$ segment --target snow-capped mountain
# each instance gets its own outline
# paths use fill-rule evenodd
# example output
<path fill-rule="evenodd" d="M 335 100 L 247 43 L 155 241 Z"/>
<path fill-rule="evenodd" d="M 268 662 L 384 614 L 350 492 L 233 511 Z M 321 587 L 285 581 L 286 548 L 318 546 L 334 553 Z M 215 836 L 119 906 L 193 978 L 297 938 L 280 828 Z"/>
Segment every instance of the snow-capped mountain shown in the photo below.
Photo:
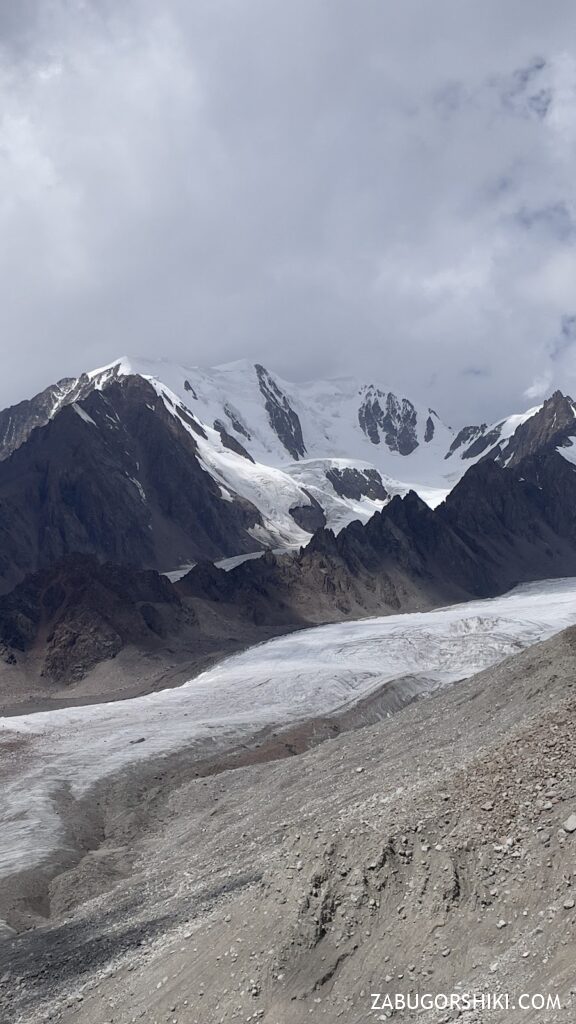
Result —
<path fill-rule="evenodd" d="M 186 409 L 170 405 L 146 379 L 129 375 L 111 383 L 109 387 L 89 392 L 81 401 L 65 404 L 46 424 L 31 431 L 30 435 L 0 466 L 0 588 L 7 590 L 27 574 L 73 553 L 93 554 L 102 559 L 144 568 L 164 569 L 205 558 L 218 559 L 261 549 L 260 533 L 272 542 L 282 537 L 282 522 L 268 523 L 256 505 L 239 494 L 225 490 L 204 466 L 199 455 L 199 443 L 207 443 L 207 435 Z"/>
<path fill-rule="evenodd" d="M 241 361 L 214 368 L 186 367 L 162 360 L 153 362 L 123 358 L 86 376 L 99 388 L 117 376 L 137 373 L 176 396 L 204 426 L 216 429 L 222 437 L 236 440 L 258 464 L 280 469 L 319 500 L 328 515 L 329 525 L 342 525 L 351 515 L 364 519 L 392 495 L 414 489 L 433 508 L 441 502 L 469 467 L 484 458 L 491 458 L 506 466 L 545 446 L 557 447 L 565 457 L 576 432 L 576 404 L 558 391 L 544 403 L 491 424 L 466 427 L 457 432 L 443 422 L 436 411 L 400 396 L 380 385 L 345 377 L 297 384 L 284 381 L 259 364 Z"/>
<path fill-rule="evenodd" d="M 74 444 L 91 456 L 97 471 L 102 453 L 114 463 L 114 474 L 127 475 L 129 491 L 120 511 L 128 529 L 134 487 L 139 501 L 138 528 L 151 557 L 143 563 L 169 571 L 204 554 L 211 558 L 304 545 L 317 527 L 328 526 L 338 531 L 355 519 L 366 522 L 394 496 L 415 489 L 428 505 L 436 508 L 471 465 L 488 457 L 506 467 L 543 448 L 556 448 L 569 460 L 576 429 L 574 402 L 558 392 L 544 404 L 489 426 L 465 427 L 457 434 L 443 423 L 437 413 L 378 385 L 348 378 L 293 384 L 283 381 L 262 366 L 244 361 L 213 368 L 186 367 L 165 361 L 153 362 L 123 358 L 75 378 L 65 378 L 31 399 L 0 413 L 0 500 L 5 486 L 10 501 L 25 473 L 10 466 L 16 455 L 19 466 L 27 465 L 36 482 L 29 487 L 47 487 L 38 474 L 38 453 L 60 466 L 63 479 L 73 478 L 72 494 L 84 493 L 82 458 L 77 466 L 71 463 Z M 203 522 L 179 506 L 176 535 L 168 524 L 176 506 L 160 467 L 173 463 L 172 452 L 161 451 L 170 435 L 194 464 L 185 470 L 192 503 L 196 480 L 198 510 L 208 517 L 212 534 L 205 552 L 197 540 L 203 533 Z M 92 523 L 76 524 L 64 546 L 75 543 L 76 549 L 95 553 Z M 141 446 L 146 439 L 137 436 L 140 413 L 156 456 L 146 469 Z M 53 509 L 38 512 L 52 523 L 61 521 L 57 494 Z M 42 434 L 52 423 L 55 427 L 66 413 L 66 430 L 53 431 L 49 440 Z M 233 522 L 234 545 L 224 541 L 224 524 Z M 62 520 L 57 536 L 68 537 L 69 521 Z M 35 462 L 25 455 L 34 439 Z M 42 523 L 30 526 L 31 536 L 44 529 Z M 22 553 L 22 568 L 29 568 L 29 556 Z M 97 500 L 97 488 L 92 487 L 90 500 Z M 50 527 L 50 543 L 56 543 L 56 535 Z M 101 394 L 105 404 L 93 401 Z"/>
<path fill-rule="evenodd" d="M 483 458 L 490 457 L 503 466 L 513 466 L 526 456 L 546 448 L 555 449 L 569 461 L 575 461 L 576 452 L 571 454 L 576 436 L 576 405 L 571 398 L 558 391 L 540 405 L 529 409 L 524 413 L 510 416 L 491 425 L 471 426 L 463 428 L 454 440 L 445 458 L 459 461 L 468 466 Z"/>
<path fill-rule="evenodd" d="M 48 424 L 71 404 L 80 415 L 83 400 L 93 392 L 106 391 L 114 383 L 132 377 L 145 378 L 169 412 L 193 434 L 200 465 L 220 487 L 223 500 L 244 499 L 261 513 L 261 523 L 252 527 L 255 548 L 298 546 L 318 527 L 326 524 L 338 529 L 355 519 L 366 521 L 395 493 L 405 493 L 414 485 L 432 505 L 442 500 L 451 484 L 444 479 L 444 456 L 453 434 L 433 412 L 378 386 L 345 379 L 296 385 L 284 382 L 260 365 L 245 361 L 211 369 L 186 367 L 163 361 L 153 363 L 124 357 L 106 366 L 50 386 L 38 396 L 0 413 L 0 457 L 6 458 L 25 442 L 33 429 Z"/>
<path fill-rule="evenodd" d="M 422 407 L 376 384 L 366 384 L 352 378 L 344 378 L 295 384 L 284 381 L 259 364 L 241 361 L 214 368 L 185 367 L 164 361 L 153 362 L 123 358 L 88 375 L 99 387 L 116 375 L 138 374 L 158 381 L 179 397 L 201 423 L 231 433 L 250 453 L 255 460 L 270 465 L 283 466 L 310 460 L 342 458 L 367 463 L 392 478 L 402 479 L 408 459 L 416 477 L 431 485 L 444 477 L 442 462 L 454 436 L 453 431 L 443 424 L 434 410 Z"/>
<path fill-rule="evenodd" d="M 355 518 L 365 522 L 395 493 L 403 494 L 413 487 L 433 506 L 443 499 L 459 475 L 443 461 L 454 434 L 435 413 L 381 387 L 347 378 L 290 385 L 260 365 L 242 361 L 214 368 L 185 367 L 164 361 L 153 362 L 123 358 L 88 375 L 100 388 L 119 375 L 138 374 L 154 382 L 161 392 L 178 398 L 207 430 L 216 430 L 218 438 L 211 437 L 211 447 L 201 446 L 201 457 L 212 474 L 261 508 L 269 519 L 282 518 L 282 544 L 292 531 L 292 544 L 300 544 L 304 538 L 290 524 L 294 503 L 318 502 L 325 514 L 327 524 L 338 529 Z M 217 449 L 229 446 L 231 441 L 254 459 L 253 469 Z"/>

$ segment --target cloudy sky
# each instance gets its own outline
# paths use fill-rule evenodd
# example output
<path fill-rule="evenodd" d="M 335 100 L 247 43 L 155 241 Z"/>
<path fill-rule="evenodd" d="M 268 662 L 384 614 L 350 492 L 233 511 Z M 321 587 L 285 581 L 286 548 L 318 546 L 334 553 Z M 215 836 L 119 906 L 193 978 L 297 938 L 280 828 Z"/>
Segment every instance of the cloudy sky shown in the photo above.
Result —
<path fill-rule="evenodd" d="M 263 362 L 290 380 L 353 373 L 426 400 L 453 424 L 490 418 L 534 403 L 555 385 L 576 391 L 576 4 L 569 0 L 161 0 L 0 0 L 0 321 L 3 354 L 0 405 L 10 404 L 58 377 L 102 364 L 125 352 L 207 365 L 246 357 Z"/>

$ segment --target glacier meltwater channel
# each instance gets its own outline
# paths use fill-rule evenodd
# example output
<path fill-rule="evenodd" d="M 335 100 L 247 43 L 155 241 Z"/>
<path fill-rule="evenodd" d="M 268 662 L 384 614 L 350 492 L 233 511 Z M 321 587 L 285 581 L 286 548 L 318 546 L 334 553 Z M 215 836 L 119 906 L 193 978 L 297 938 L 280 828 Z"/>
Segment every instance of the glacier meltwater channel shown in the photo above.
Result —
<path fill-rule="evenodd" d="M 307 629 L 254 647 L 230 658 L 181 686 L 135 699 L 0 719 L 0 878 L 39 866 L 67 844 L 59 812 L 62 803 L 88 794 L 92 785 L 126 767 L 188 747 L 198 751 L 199 757 L 221 751 L 269 726 L 280 727 L 342 710 L 402 676 L 423 680 L 428 690 L 468 676 L 576 622 L 576 578 L 522 585 L 503 597 L 461 604 L 425 613 L 403 614 Z"/>

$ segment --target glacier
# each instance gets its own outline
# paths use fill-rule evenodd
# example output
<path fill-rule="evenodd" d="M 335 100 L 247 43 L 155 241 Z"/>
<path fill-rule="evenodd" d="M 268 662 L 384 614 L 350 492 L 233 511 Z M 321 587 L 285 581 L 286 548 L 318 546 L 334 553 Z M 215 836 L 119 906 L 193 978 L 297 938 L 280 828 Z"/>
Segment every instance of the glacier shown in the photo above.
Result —
<path fill-rule="evenodd" d="M 78 707 L 0 719 L 0 761 L 2 780 L 0 803 L 0 878 L 40 865 L 67 845 L 66 833 L 60 815 L 61 800 L 86 796 L 93 785 L 116 773 L 179 750 L 191 749 L 199 758 L 226 750 L 268 727 L 280 728 L 344 710 L 395 680 L 410 676 L 429 690 L 463 679 L 576 622 L 576 579 L 561 579 L 522 585 L 502 597 L 464 603 L 427 612 L 394 615 L 308 629 L 267 642 L 229 658 L 180 687 L 121 702 Z"/>

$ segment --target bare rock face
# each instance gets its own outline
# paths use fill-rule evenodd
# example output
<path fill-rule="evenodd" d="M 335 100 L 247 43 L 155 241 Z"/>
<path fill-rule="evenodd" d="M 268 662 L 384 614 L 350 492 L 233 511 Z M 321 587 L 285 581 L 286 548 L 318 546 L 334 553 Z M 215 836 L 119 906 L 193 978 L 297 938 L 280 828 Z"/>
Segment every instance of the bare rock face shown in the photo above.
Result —
<path fill-rule="evenodd" d="M 84 678 L 88 671 L 101 662 L 117 656 L 123 647 L 122 636 L 95 610 L 82 609 L 81 611 L 71 612 L 56 625 L 49 638 L 42 674 L 55 682 L 65 681 L 69 684 L 79 681 Z"/>
<path fill-rule="evenodd" d="M 235 438 L 231 435 L 222 421 L 217 419 L 214 423 L 214 429 L 218 431 L 222 444 L 230 450 L 240 455 L 252 463 L 256 462 L 243 445 Z"/>
<path fill-rule="evenodd" d="M 365 526 L 358 522 L 352 523 L 337 535 L 330 529 L 319 529 L 297 556 L 276 556 L 269 554 L 258 560 L 246 562 L 228 573 L 205 565 L 196 567 L 178 584 L 184 594 L 251 610 L 252 620 L 258 623 L 277 621 L 281 614 L 294 623 L 337 620 L 364 614 L 399 610 L 416 595 L 422 607 L 464 594 L 458 584 L 437 572 L 437 565 L 445 559 L 444 549 L 457 542 L 435 519 L 434 513 L 414 493 L 406 498 L 395 498 Z M 467 555 L 464 546 L 460 544 L 460 562 Z M 430 554 L 438 546 L 438 555 Z"/>
<path fill-rule="evenodd" d="M 383 441 L 390 450 L 398 452 L 403 455 L 409 455 L 419 444 L 416 430 L 417 420 L 417 413 L 411 402 L 406 399 L 398 399 L 393 393 L 386 393 L 375 387 L 369 385 L 364 391 L 358 414 L 360 427 L 374 445 L 378 445 Z M 433 429 L 428 431 L 430 439 L 433 434 Z"/>
<path fill-rule="evenodd" d="M 435 426 L 434 417 L 430 409 L 429 414 L 426 422 L 425 433 L 424 439 L 425 443 L 429 443 L 433 439 L 435 432 Z"/>
<path fill-rule="evenodd" d="M 303 489 L 311 503 L 307 505 L 294 506 L 289 509 L 289 513 L 300 528 L 312 534 L 317 530 L 326 526 L 326 516 L 322 507 L 318 501 L 305 489 Z"/>
<path fill-rule="evenodd" d="M 0 463 L 0 588 L 7 590 L 32 570 L 53 564 L 75 551 L 143 568 L 163 568 L 204 557 L 218 558 L 259 549 L 248 529 L 262 521 L 259 511 L 245 499 L 224 500 L 218 483 L 200 466 L 195 437 L 204 431 L 185 407 L 168 408 L 145 379 L 136 376 L 122 378 L 100 391 L 92 391 L 82 402 L 66 406 L 43 427 L 36 429 L 12 456 Z"/>
<path fill-rule="evenodd" d="M 326 472 L 326 476 L 339 496 L 356 500 L 364 496 L 374 500 L 385 501 L 389 496 L 382 482 L 382 478 L 376 469 L 359 469 L 351 467 L 338 468 L 334 467 Z"/>
<path fill-rule="evenodd" d="M 557 391 L 544 402 L 542 408 L 533 416 L 518 427 L 508 445 L 506 445 L 498 459 L 510 467 L 517 466 L 521 460 L 544 450 L 552 450 L 559 446 L 570 444 L 570 440 L 576 436 L 576 417 L 573 399 Z"/>
<path fill-rule="evenodd" d="M 258 379 L 259 387 L 265 401 L 265 406 L 271 425 L 279 439 L 294 460 L 304 457 L 306 451 L 299 417 L 292 408 L 288 399 L 265 368 L 257 363 L 255 367 Z"/>
<path fill-rule="evenodd" d="M 445 456 L 446 460 L 462 448 L 461 456 L 463 459 L 472 458 L 479 454 L 492 444 L 496 442 L 500 435 L 500 427 L 493 433 L 486 434 L 488 424 L 470 425 L 464 427 L 459 431 Z"/>
<path fill-rule="evenodd" d="M 21 402 L 0 412 L 0 460 L 9 457 L 28 437 L 32 430 L 49 422 L 56 409 L 86 396 L 93 389 L 88 376 L 85 374 L 78 378 L 64 378 L 32 398 Z"/>
<path fill-rule="evenodd" d="M 230 422 L 232 429 L 249 441 L 252 439 L 251 435 L 242 420 L 240 415 L 229 403 L 225 403 L 224 407 L 224 411 Z"/>
<path fill-rule="evenodd" d="M 521 581 L 576 574 L 576 528 L 573 511 L 576 506 L 576 468 L 554 452 L 524 459 L 515 470 L 504 469 L 491 459 L 471 467 L 443 505 L 432 511 L 413 491 L 403 498 L 396 496 L 365 525 L 354 521 L 337 535 L 331 529 L 319 529 L 297 556 L 271 556 L 242 564 L 229 573 L 204 566 L 192 570 L 181 583 L 183 593 L 247 609 L 256 621 L 276 621 L 280 611 L 294 622 L 319 622 L 393 610 L 430 607 L 441 602 L 497 595 Z"/>
<path fill-rule="evenodd" d="M 11 407 L 0 411 L 0 460 L 7 458 L 26 441 L 35 428 L 45 426 L 61 410 L 66 406 L 82 400 L 99 387 L 119 379 L 120 375 L 119 367 L 112 367 L 92 374 L 83 373 L 77 378 L 63 378 L 55 384 L 51 385 L 38 394 Z"/>
<path fill-rule="evenodd" d="M 54 567 L 31 575 L 10 593 L 0 598 L 0 643 L 7 651 L 25 654 L 32 649 L 44 649 L 42 675 L 54 682 L 73 683 L 83 678 L 89 670 L 102 661 L 115 657 L 127 643 L 153 649 L 169 635 L 195 623 L 194 611 L 183 606 L 177 591 L 167 579 L 152 571 L 140 572 L 124 566 L 99 563 L 96 558 L 88 556 L 72 556 Z"/>
<path fill-rule="evenodd" d="M 508 422 L 504 420 L 488 428 L 486 424 L 465 427 L 458 433 L 445 457 L 447 459 L 458 453 L 463 460 L 476 459 L 483 456 L 509 468 L 516 466 L 525 458 L 546 451 L 550 452 L 559 447 L 570 446 L 576 435 L 576 413 L 573 399 L 557 391 L 545 401 L 540 409 L 517 426 L 510 437 L 504 430 Z"/>

